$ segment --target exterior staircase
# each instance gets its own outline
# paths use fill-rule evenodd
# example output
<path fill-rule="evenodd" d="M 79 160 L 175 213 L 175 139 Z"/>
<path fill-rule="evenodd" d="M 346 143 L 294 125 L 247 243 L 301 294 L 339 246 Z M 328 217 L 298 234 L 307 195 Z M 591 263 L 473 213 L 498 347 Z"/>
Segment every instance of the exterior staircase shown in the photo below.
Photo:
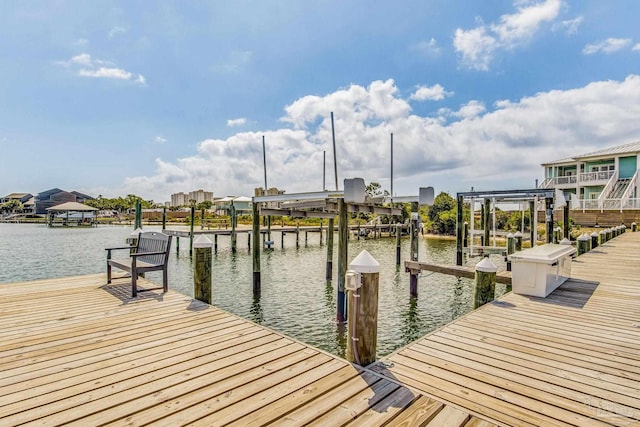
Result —
<path fill-rule="evenodd" d="M 632 179 L 618 179 L 611 190 L 603 204 L 604 209 L 620 209 L 620 202 Z"/>

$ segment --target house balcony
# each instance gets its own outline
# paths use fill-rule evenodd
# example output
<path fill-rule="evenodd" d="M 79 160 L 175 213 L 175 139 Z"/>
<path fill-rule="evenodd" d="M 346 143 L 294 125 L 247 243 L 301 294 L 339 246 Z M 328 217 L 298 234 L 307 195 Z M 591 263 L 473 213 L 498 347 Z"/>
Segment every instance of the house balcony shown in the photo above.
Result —
<path fill-rule="evenodd" d="M 606 171 L 592 172 L 582 173 L 579 175 L 580 179 L 579 181 L 581 185 L 605 185 L 609 180 L 615 173 L 615 171 L 611 170 L 610 171 Z"/>

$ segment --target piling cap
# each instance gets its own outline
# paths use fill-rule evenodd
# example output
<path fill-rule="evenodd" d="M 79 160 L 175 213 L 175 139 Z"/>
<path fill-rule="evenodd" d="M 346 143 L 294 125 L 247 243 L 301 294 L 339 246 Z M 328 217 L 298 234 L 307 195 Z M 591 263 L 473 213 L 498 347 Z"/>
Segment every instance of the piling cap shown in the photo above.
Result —
<path fill-rule="evenodd" d="M 564 245 L 571 245 L 571 243 L 569 239 L 565 238 L 563 238 L 559 243 L 559 244 Z"/>
<path fill-rule="evenodd" d="M 142 229 L 138 227 L 128 236 L 131 238 L 138 238 L 140 233 L 142 233 Z"/>
<path fill-rule="evenodd" d="M 591 233 L 591 237 L 598 237 L 599 235 L 599 233 L 595 231 Z"/>
<path fill-rule="evenodd" d="M 584 234 L 583 234 L 576 239 L 580 241 L 585 241 L 590 240 L 590 238 L 586 233 Z"/>
<path fill-rule="evenodd" d="M 602 230 L 598 233 L 601 234 L 606 234 L 606 230 Z"/>
<path fill-rule="evenodd" d="M 379 262 L 373 258 L 371 254 L 367 250 L 363 250 L 349 265 L 349 269 L 361 273 L 378 273 L 380 268 Z"/>
<path fill-rule="evenodd" d="M 194 240 L 193 245 L 194 248 L 211 248 L 213 245 L 212 241 L 206 236 L 201 234 Z"/>
<path fill-rule="evenodd" d="M 497 267 L 488 257 L 486 258 L 485 258 L 475 265 L 475 270 L 477 271 L 484 272 L 493 273 L 497 272 Z"/>
<path fill-rule="evenodd" d="M 514 234 L 510 233 L 508 233 L 507 236 L 508 239 L 514 238 L 515 237 Z"/>
<path fill-rule="evenodd" d="M 521 237 L 524 235 L 519 231 L 517 231 L 514 235 L 514 237 Z"/>

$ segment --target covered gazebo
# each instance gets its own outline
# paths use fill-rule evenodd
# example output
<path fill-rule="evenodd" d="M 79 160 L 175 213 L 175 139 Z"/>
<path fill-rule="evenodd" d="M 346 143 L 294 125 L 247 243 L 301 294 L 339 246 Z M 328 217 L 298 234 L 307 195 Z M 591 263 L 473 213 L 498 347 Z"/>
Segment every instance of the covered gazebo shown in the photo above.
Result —
<path fill-rule="evenodd" d="M 50 227 L 58 225 L 63 226 L 92 226 L 96 225 L 97 213 L 98 209 L 78 202 L 67 202 L 48 208 L 47 207 L 48 217 L 48 221 L 47 222 Z"/>

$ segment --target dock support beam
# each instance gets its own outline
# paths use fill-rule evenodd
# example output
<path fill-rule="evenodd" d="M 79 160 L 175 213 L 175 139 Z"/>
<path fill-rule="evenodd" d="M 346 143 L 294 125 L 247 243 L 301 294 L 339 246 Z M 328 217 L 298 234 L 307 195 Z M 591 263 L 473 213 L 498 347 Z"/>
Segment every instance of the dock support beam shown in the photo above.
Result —
<path fill-rule="evenodd" d="M 192 205 L 190 209 L 190 231 L 189 235 L 190 235 L 189 254 L 190 258 L 193 254 L 193 248 L 194 232 L 195 212 L 195 206 Z"/>
<path fill-rule="evenodd" d="M 212 293 L 211 289 L 212 277 L 212 242 L 204 235 L 200 235 L 194 243 L 195 256 L 194 259 L 194 298 L 208 304 L 212 304 Z"/>
<path fill-rule="evenodd" d="M 535 201 L 529 201 L 530 227 L 530 247 L 534 248 L 537 244 L 537 224 L 536 217 L 537 219 L 536 211 L 537 207 Z"/>
<path fill-rule="evenodd" d="M 419 207 L 417 202 L 411 202 L 411 216 L 410 227 L 411 239 L 410 243 L 411 249 L 411 261 L 418 261 L 418 253 L 419 245 L 418 239 L 419 211 Z M 410 296 L 417 297 L 418 293 L 418 275 L 413 272 L 410 272 Z"/>
<path fill-rule="evenodd" d="M 332 281 L 332 274 L 333 270 L 332 266 L 333 260 L 334 232 L 334 218 L 330 218 L 328 221 L 327 240 L 327 252 L 326 271 L 326 275 L 325 277 L 327 281 Z"/>
<path fill-rule="evenodd" d="M 338 251 L 337 304 L 337 322 L 342 323 L 347 320 L 347 311 L 345 295 L 345 277 L 347 268 L 348 250 L 348 239 L 347 206 L 343 199 L 338 199 L 339 219 L 339 227 L 338 238 L 339 240 Z"/>
<path fill-rule="evenodd" d="M 351 362 L 363 366 L 368 365 L 376 361 L 377 337 L 378 302 L 379 270 L 379 263 L 365 250 L 353 260 L 350 266 L 350 281 L 355 282 L 353 286 L 349 286 L 348 296 L 349 312 L 348 333 L 346 353 L 346 359 Z"/>
<path fill-rule="evenodd" d="M 568 204 L 563 207 L 563 237 L 568 239 L 571 240 L 570 233 L 570 221 L 569 210 L 569 206 Z"/>
<path fill-rule="evenodd" d="M 483 239 L 483 245 L 489 246 L 490 233 L 489 226 L 489 221 L 491 209 L 491 200 L 487 198 L 484 201 L 483 231 L 484 232 Z"/>
<path fill-rule="evenodd" d="M 399 222 L 396 225 L 396 265 L 398 268 L 401 264 L 401 240 L 402 226 Z"/>
<path fill-rule="evenodd" d="M 464 233 L 463 228 L 463 220 L 462 222 L 463 214 L 463 196 L 458 194 L 457 198 L 456 229 L 456 265 L 461 266 L 463 265 L 463 235 Z"/>
<path fill-rule="evenodd" d="M 553 207 L 553 198 L 545 197 L 545 207 L 546 215 L 545 219 L 546 221 L 546 243 L 553 243 L 554 228 Z"/>
<path fill-rule="evenodd" d="M 252 226 L 253 248 L 252 260 L 253 258 L 253 291 L 254 297 L 259 297 L 261 290 L 260 254 L 260 219 L 258 202 L 252 202 L 252 209 L 253 219 Z"/>
<path fill-rule="evenodd" d="M 166 207 L 163 207 L 162 222 L 162 230 L 164 231 L 166 228 Z"/>
<path fill-rule="evenodd" d="M 497 267 L 487 256 L 475 266 L 475 276 L 474 299 L 474 309 L 494 300 L 495 296 L 495 288 L 497 271 Z"/>
<path fill-rule="evenodd" d="M 236 253 L 237 251 L 237 236 L 236 232 L 237 218 L 235 206 L 231 200 L 230 209 L 231 232 L 231 247 L 232 253 Z"/>

